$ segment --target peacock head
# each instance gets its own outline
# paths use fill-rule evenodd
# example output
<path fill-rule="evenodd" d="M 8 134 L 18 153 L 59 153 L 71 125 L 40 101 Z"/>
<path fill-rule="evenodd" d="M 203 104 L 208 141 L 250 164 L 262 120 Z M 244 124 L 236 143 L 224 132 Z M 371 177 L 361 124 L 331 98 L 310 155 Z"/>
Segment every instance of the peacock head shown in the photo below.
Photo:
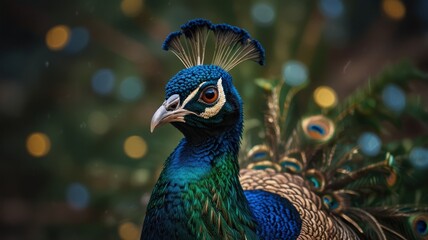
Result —
<path fill-rule="evenodd" d="M 218 66 L 214 65 L 198 65 L 181 71 L 170 80 L 166 87 L 166 99 L 162 105 L 156 112 L 153 117 L 151 125 L 151 130 L 160 125 L 170 122 L 186 136 L 192 136 L 211 135 L 220 133 L 234 126 L 237 122 L 241 120 L 242 110 L 242 105 L 240 97 L 232 83 L 230 74 Z"/>
<path fill-rule="evenodd" d="M 166 85 L 166 99 L 153 116 L 151 124 L 151 131 L 166 123 L 171 123 L 186 136 L 193 136 L 204 137 L 218 134 L 232 128 L 242 122 L 242 104 L 240 96 L 232 83 L 232 78 L 228 71 L 240 63 L 247 60 L 253 60 L 263 64 L 264 58 L 264 51 L 259 42 L 251 38 L 245 30 L 225 24 L 215 24 L 203 19 L 195 19 L 183 25 L 181 31 L 172 33 L 165 40 L 163 49 L 172 51 L 182 62 L 186 68 L 177 73 Z M 206 44 L 210 33 L 214 33 L 215 41 L 215 49 L 212 55 L 212 64 L 204 64 Z"/>

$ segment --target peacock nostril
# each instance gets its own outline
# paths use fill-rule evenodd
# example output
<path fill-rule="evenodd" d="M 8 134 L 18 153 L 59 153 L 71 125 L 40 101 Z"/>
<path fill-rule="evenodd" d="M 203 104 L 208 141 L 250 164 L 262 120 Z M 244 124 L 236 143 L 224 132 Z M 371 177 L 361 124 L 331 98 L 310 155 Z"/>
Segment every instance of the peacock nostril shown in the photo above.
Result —
<path fill-rule="evenodd" d="M 169 111 L 172 111 L 176 109 L 178 105 L 178 103 L 174 103 L 176 102 L 173 103 L 169 105 L 168 105 L 166 109 Z"/>
<path fill-rule="evenodd" d="M 167 111 L 173 111 L 177 109 L 179 107 L 180 103 L 180 98 L 178 94 L 175 94 L 171 96 L 165 101 L 164 105 Z"/>

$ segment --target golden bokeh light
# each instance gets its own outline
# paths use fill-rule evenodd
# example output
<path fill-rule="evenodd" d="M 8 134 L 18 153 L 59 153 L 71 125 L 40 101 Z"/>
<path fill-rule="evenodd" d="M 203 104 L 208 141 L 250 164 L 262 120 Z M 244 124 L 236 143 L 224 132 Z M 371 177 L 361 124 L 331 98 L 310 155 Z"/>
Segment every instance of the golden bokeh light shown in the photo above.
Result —
<path fill-rule="evenodd" d="M 327 86 L 319 86 L 321 87 L 316 88 L 313 95 L 315 103 L 319 106 L 323 108 L 329 108 L 334 107 L 337 103 L 337 96 L 335 91 L 331 88 Z"/>
<path fill-rule="evenodd" d="M 404 4 L 399 0 L 383 0 L 382 7 L 383 10 L 386 15 L 390 18 L 395 20 L 399 20 L 403 18 L 405 16 L 406 12 L 406 10 Z"/>
<path fill-rule="evenodd" d="M 131 222 L 123 222 L 125 223 L 121 223 L 118 228 L 118 232 L 121 239 L 126 240 L 138 240 L 140 236 L 140 231 L 139 227 L 135 224 Z"/>
<path fill-rule="evenodd" d="M 134 135 L 127 138 L 124 143 L 124 151 L 126 155 L 132 158 L 137 159 L 142 158 L 147 152 L 147 146 L 146 142 L 143 138 Z"/>
<path fill-rule="evenodd" d="M 35 157 L 42 157 L 48 154 L 50 150 L 51 146 L 51 143 L 49 138 L 46 134 L 38 132 L 36 132 L 28 136 L 26 143 L 27 150 L 29 154 Z"/>
<path fill-rule="evenodd" d="M 60 50 L 64 48 L 67 44 L 70 38 L 70 30 L 67 26 L 63 25 L 58 25 L 56 26 L 51 28 L 46 34 L 46 43 L 49 49 L 54 50 Z"/>
<path fill-rule="evenodd" d="M 121 5 L 121 9 L 124 14 L 129 17 L 134 17 L 141 13 L 143 6 L 143 0 L 122 0 Z"/>

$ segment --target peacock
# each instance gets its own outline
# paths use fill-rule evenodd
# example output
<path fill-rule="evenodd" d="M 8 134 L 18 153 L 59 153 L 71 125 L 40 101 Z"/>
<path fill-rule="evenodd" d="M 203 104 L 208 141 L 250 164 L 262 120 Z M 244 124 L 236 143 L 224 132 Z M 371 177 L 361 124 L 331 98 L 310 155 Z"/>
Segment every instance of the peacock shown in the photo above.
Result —
<path fill-rule="evenodd" d="M 380 144 L 379 139 L 373 132 L 385 122 L 394 122 L 402 108 L 396 104 L 382 105 L 379 94 L 385 86 L 396 87 L 406 85 L 406 79 L 425 79 L 426 75 L 405 62 L 384 71 L 365 88 L 359 90 L 337 106 L 321 108 L 315 112 L 295 114 L 294 96 L 306 86 L 262 79 L 256 81 L 266 94 L 267 109 L 265 114 L 264 143 L 241 149 L 244 123 L 242 99 L 234 85 L 229 71 L 242 62 L 250 60 L 264 66 L 265 52 L 261 44 L 241 28 L 227 24 L 216 24 L 204 19 L 194 19 L 182 25 L 180 31 L 169 33 L 162 48 L 175 54 L 185 67 L 169 80 L 165 89 L 165 100 L 153 115 L 150 127 L 152 131 L 163 124 L 170 123 L 185 136 L 167 159 L 148 203 L 140 239 L 428 239 L 428 210 L 421 204 L 400 202 L 400 195 L 394 187 L 404 174 L 409 175 L 409 149 L 404 141 L 396 141 L 390 144 Z M 416 100 L 405 104 L 412 112 L 426 115 Z M 426 137 L 420 137 L 420 147 L 427 141 Z M 365 131 L 365 136 L 358 138 L 357 134 Z M 376 122 L 369 116 L 376 116 Z"/>

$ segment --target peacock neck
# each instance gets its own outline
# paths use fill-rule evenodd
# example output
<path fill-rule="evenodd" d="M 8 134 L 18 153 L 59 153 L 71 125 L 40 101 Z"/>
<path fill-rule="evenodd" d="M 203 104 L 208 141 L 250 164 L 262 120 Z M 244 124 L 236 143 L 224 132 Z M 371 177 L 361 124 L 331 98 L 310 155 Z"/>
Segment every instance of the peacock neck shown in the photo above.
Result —
<path fill-rule="evenodd" d="M 235 127 L 231 128 L 227 131 L 224 131 L 220 134 L 214 136 L 206 135 L 203 139 L 200 135 L 196 134 L 192 136 L 186 135 L 179 144 L 165 164 L 164 173 L 169 179 L 184 182 L 198 181 L 202 178 L 209 176 L 211 172 L 221 165 L 227 166 L 228 170 L 220 173 L 226 177 L 234 177 L 238 179 L 239 166 L 237 158 L 239 150 L 242 131 L 242 123 L 238 123 Z M 224 161 L 227 157 L 228 162 Z M 197 137 L 196 141 L 193 137 Z"/>
<path fill-rule="evenodd" d="M 256 226 L 251 212 L 238 178 L 239 167 L 237 158 L 238 154 L 242 129 L 242 123 L 238 126 L 217 136 L 209 137 L 198 143 L 184 138 L 180 143 L 167 161 L 150 200 L 144 228 L 153 229 L 160 232 L 160 228 L 165 228 L 161 232 L 182 233 L 169 237 L 207 239 L 222 239 L 226 238 L 235 239 L 253 239 Z M 151 220 L 162 221 L 151 227 L 152 223 L 146 223 Z M 182 229 L 187 229 L 184 234 Z"/>

